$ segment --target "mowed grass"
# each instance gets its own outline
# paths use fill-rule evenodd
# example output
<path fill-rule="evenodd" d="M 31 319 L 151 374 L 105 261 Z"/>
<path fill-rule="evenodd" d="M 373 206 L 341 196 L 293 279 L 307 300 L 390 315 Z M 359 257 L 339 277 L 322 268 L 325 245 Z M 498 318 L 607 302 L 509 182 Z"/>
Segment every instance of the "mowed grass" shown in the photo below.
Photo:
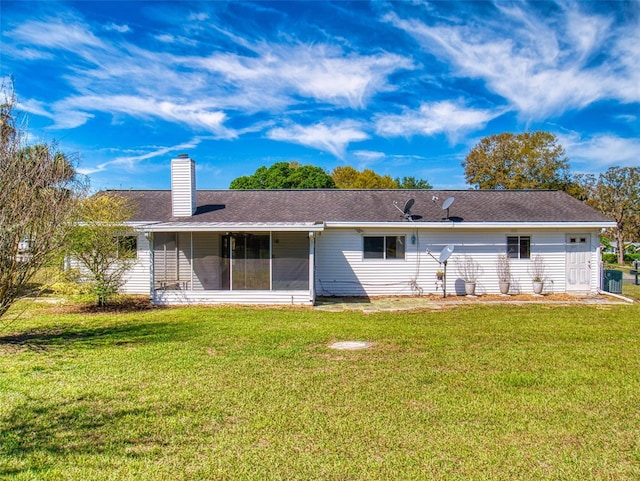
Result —
<path fill-rule="evenodd" d="M 640 285 L 636 285 L 631 283 L 624 283 L 622 286 L 622 294 L 628 297 L 633 298 L 640 301 Z"/>
<path fill-rule="evenodd" d="M 305 309 L 187 307 L 109 314 L 66 314 L 43 307 L 31 308 L 8 330 L 0 331 L 0 478 L 24 480 L 483 480 L 491 479 L 610 480 L 640 479 L 640 305 L 611 306 L 487 306 L 457 307 L 441 311 L 366 314 L 321 312 Z M 373 347 L 359 351 L 334 351 L 327 345 L 341 340 L 369 341 Z"/>

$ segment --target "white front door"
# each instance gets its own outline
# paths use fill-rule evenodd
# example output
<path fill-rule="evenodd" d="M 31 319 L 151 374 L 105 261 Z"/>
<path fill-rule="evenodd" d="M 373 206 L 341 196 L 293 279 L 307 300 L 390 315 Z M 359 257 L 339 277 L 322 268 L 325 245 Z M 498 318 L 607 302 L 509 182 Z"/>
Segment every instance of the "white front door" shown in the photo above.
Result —
<path fill-rule="evenodd" d="M 567 291 L 589 291 L 591 288 L 591 264 L 590 259 L 591 255 L 590 242 L 590 234 L 577 234 L 575 235 L 567 235 L 566 240 L 566 262 L 567 284 Z"/>

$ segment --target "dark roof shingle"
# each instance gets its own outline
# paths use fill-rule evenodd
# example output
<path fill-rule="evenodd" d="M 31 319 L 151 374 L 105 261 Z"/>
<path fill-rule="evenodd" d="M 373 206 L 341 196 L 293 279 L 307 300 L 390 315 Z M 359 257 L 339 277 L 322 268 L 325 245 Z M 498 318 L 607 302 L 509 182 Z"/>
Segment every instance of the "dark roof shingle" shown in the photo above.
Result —
<path fill-rule="evenodd" d="M 212 223 L 250 223 L 355 222 L 400 222 L 404 220 L 400 211 L 394 206 L 394 201 L 401 209 L 409 198 L 416 200 L 411 210 L 416 222 L 441 222 L 447 213 L 440 207 L 447 197 L 456 197 L 449 210 L 449 216 L 463 222 L 611 222 L 608 218 L 580 201 L 561 191 L 529 190 L 466 190 L 450 191 L 428 190 L 351 190 L 324 189 L 320 190 L 201 190 L 197 192 L 197 212 L 193 217 L 171 218 L 171 191 L 150 190 L 108 191 L 129 198 L 135 207 L 135 221 L 159 222 L 176 221 Z"/>

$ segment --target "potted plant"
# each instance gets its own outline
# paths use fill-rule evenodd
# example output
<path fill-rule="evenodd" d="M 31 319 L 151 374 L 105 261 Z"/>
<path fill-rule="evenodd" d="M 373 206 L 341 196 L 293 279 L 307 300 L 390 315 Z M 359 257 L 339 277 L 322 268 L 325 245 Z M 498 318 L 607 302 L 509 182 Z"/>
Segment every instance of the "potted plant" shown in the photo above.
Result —
<path fill-rule="evenodd" d="M 542 293 L 544 285 L 544 276 L 546 268 L 543 256 L 538 253 L 533 259 L 529 267 L 529 272 L 532 278 L 533 292 L 538 295 Z"/>
<path fill-rule="evenodd" d="M 465 284 L 465 291 L 466 295 L 474 295 L 477 281 L 482 272 L 482 269 L 478 262 L 468 255 L 464 255 L 463 257 L 456 260 L 456 267 L 459 274 L 464 280 Z"/>
<path fill-rule="evenodd" d="M 501 294 L 506 295 L 508 294 L 510 287 L 511 274 L 510 265 L 510 257 L 506 254 L 499 254 L 496 263 L 496 271 L 498 276 L 499 282 L 499 287 Z"/>

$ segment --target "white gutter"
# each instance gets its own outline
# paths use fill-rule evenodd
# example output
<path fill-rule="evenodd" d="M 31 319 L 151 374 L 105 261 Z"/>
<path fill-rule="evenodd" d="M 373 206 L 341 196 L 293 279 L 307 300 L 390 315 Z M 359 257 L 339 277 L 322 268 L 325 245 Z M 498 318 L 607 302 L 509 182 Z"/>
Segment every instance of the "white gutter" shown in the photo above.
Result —
<path fill-rule="evenodd" d="M 320 232 L 328 228 L 411 229 L 428 229 L 432 230 L 457 229 L 596 229 L 617 227 L 615 222 L 507 222 L 454 222 L 450 221 L 432 222 L 356 222 L 328 221 L 326 222 L 304 223 L 231 223 L 175 222 L 133 222 L 127 223 L 139 231 L 150 232 L 225 232 L 229 231 L 240 232 L 268 232 L 273 231 L 306 232 Z"/>
<path fill-rule="evenodd" d="M 252 232 L 270 232 L 274 231 L 283 232 L 322 232 L 325 228 L 325 223 L 222 223 L 182 222 L 165 222 L 161 223 L 147 223 L 136 226 L 136 230 L 147 232 Z"/>
<path fill-rule="evenodd" d="M 395 228 L 404 229 L 408 228 L 415 229 L 498 229 L 511 228 L 530 229 L 549 228 L 576 229 L 607 228 L 616 226 L 615 222 L 463 222 L 453 222 L 449 221 L 435 222 L 337 222 L 329 221 L 325 223 L 327 228 L 375 228 L 379 229 L 388 228 Z"/>

